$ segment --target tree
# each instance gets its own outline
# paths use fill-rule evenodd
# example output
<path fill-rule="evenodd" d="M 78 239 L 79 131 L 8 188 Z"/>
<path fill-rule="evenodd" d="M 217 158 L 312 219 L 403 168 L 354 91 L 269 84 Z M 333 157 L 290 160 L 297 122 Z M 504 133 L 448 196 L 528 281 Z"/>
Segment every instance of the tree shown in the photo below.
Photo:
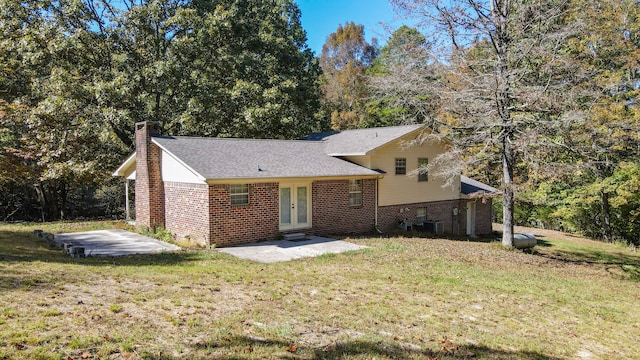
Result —
<path fill-rule="evenodd" d="M 381 48 L 380 53 L 375 62 L 383 67 L 408 62 L 415 60 L 415 56 L 410 56 L 410 54 L 415 54 L 416 51 L 424 51 L 429 49 L 429 45 L 425 36 L 415 28 L 403 25 L 392 33 L 386 44 Z"/>
<path fill-rule="evenodd" d="M 331 117 L 331 125 L 333 129 L 348 129 L 357 128 L 365 120 L 365 111 L 364 107 L 367 96 L 367 85 L 366 70 L 373 62 L 377 55 L 375 38 L 372 45 L 367 43 L 364 36 L 364 26 L 350 22 L 339 26 L 335 33 L 330 34 L 326 42 L 323 46 L 320 64 L 323 73 L 322 80 L 323 99 L 325 106 Z"/>
<path fill-rule="evenodd" d="M 318 80 L 320 69 L 312 51 L 306 46 L 306 35 L 300 24 L 300 10 L 291 0 L 225 0 L 218 3 L 214 11 L 203 17 L 209 24 L 203 27 L 207 29 L 194 38 L 202 52 L 194 72 L 198 74 L 201 89 L 196 88 L 196 93 L 190 100 L 190 109 L 183 116 L 184 122 L 195 121 L 206 125 L 206 130 L 197 134 L 267 138 L 297 138 L 321 127 L 315 116 L 320 106 Z M 199 12 L 207 10 L 196 3 Z M 217 54 L 213 58 L 207 54 Z"/>
<path fill-rule="evenodd" d="M 503 202 L 503 246 L 513 247 L 513 220 L 515 193 L 518 183 L 526 180 L 526 171 L 533 162 L 531 148 L 540 143 L 540 139 L 553 135 L 561 123 L 572 121 L 564 114 L 577 102 L 572 93 L 573 85 L 582 79 L 574 62 L 563 51 L 562 45 L 574 34 L 574 29 L 565 23 L 568 1 L 561 0 L 538 2 L 510 0 L 491 0 L 485 1 L 393 0 L 394 7 L 406 15 L 420 19 L 420 26 L 433 46 L 428 55 L 421 54 L 414 60 L 429 64 L 419 75 L 399 66 L 391 70 L 387 82 L 403 90 L 402 84 L 411 84 L 411 91 L 437 96 L 438 116 L 425 119 L 435 130 L 431 137 L 449 138 L 452 150 L 430 162 L 431 171 L 451 178 L 474 164 L 498 160 L 501 166 Z M 400 92 L 398 99 L 404 98 Z"/>
<path fill-rule="evenodd" d="M 0 0 L 0 145 L 0 185 L 5 180 L 35 189 L 41 204 L 43 219 L 63 218 L 69 191 L 109 181 L 111 172 L 133 147 L 133 128 L 136 121 L 159 120 L 165 133 L 188 135 L 295 138 L 320 128 L 319 121 L 315 116 L 319 107 L 319 66 L 307 46 L 298 8 L 291 0 L 228 0 L 206 1 L 173 0 L 23 1 Z"/>
<path fill-rule="evenodd" d="M 430 50 L 430 45 L 423 34 L 415 28 L 404 25 L 393 32 L 385 46 L 380 49 L 380 54 L 368 70 L 369 100 L 366 104 L 367 112 L 365 127 L 402 125 L 407 123 L 422 122 L 424 118 L 431 116 L 435 113 L 435 108 L 430 108 L 424 104 L 435 104 L 430 94 L 420 92 L 421 88 L 412 89 L 412 82 L 403 84 L 387 82 L 390 72 L 401 70 L 406 81 L 412 74 L 423 75 L 429 65 L 425 60 Z M 399 90 L 397 86 L 403 86 Z M 402 95 L 402 99 L 397 98 Z"/>
<path fill-rule="evenodd" d="M 640 152 L 640 110 L 637 103 L 640 59 L 640 5 L 635 1 L 595 2 L 574 0 L 568 14 L 568 21 L 582 24 L 581 31 L 566 44 L 566 48 L 589 75 L 589 80 L 582 85 L 585 89 L 582 94 L 590 100 L 584 102 L 585 116 L 578 118 L 562 131 L 564 135 L 561 140 L 564 159 L 570 159 L 573 166 L 569 167 L 565 178 L 573 184 L 572 191 L 566 192 L 567 200 L 560 203 L 557 214 L 566 216 L 566 223 L 580 223 L 579 229 L 611 243 L 616 235 L 628 240 L 618 229 L 626 229 L 628 224 L 615 218 L 622 210 L 616 204 L 621 204 L 617 189 L 624 189 L 629 182 L 625 180 L 626 169 L 633 169 L 633 162 L 637 163 Z M 583 219 L 577 214 L 584 214 Z"/>
<path fill-rule="evenodd" d="M 300 24 L 300 11 L 291 0 L 219 0 L 214 2 L 177 0 L 124 1 L 125 8 L 115 8 L 111 0 L 100 0 L 94 7 L 101 31 L 113 44 L 111 74 L 100 83 L 98 89 L 102 106 L 113 109 L 119 116 L 113 116 L 112 126 L 126 144 L 131 145 L 133 123 L 146 120 L 154 120 L 161 123 L 163 132 L 180 135 L 295 138 L 318 128 L 318 123 L 314 117 L 319 107 L 318 65 L 306 43 L 306 36 Z"/>
<path fill-rule="evenodd" d="M 94 37 L 81 26 L 82 11 L 75 7 L 56 8 L 54 3 L 31 1 L 19 2 L 1 1 L 0 30 L 5 36 L 0 43 L 0 52 L 4 66 L 1 78 L 3 98 L 0 102 L 0 131 L 2 135 L 2 167 L 0 171 L 0 178 L 10 178 L 10 186 L 29 186 L 35 190 L 40 207 L 42 219 L 64 218 L 68 193 L 71 186 L 90 183 L 104 176 L 116 162 L 116 155 L 121 152 L 104 126 L 101 111 L 92 102 L 93 97 L 90 88 L 86 86 L 91 80 L 93 67 L 101 65 L 102 57 L 93 57 L 100 48 L 101 39 Z"/>

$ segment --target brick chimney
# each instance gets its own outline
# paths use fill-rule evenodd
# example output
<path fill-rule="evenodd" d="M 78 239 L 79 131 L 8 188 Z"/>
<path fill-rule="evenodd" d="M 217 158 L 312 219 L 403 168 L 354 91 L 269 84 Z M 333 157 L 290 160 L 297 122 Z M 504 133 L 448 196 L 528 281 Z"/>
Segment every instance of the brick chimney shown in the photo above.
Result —
<path fill-rule="evenodd" d="M 150 140 L 152 136 L 160 135 L 160 127 L 158 122 L 140 122 L 135 124 L 136 160 L 135 202 L 136 222 L 137 226 L 147 226 L 151 228 L 164 227 L 165 223 L 164 218 L 164 188 L 161 173 L 161 149 Z"/>

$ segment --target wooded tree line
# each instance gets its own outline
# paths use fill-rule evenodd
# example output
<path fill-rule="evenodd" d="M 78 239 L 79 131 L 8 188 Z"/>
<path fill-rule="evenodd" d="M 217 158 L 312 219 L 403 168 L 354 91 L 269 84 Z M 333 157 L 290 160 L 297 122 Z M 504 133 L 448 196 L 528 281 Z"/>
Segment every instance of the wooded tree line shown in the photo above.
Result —
<path fill-rule="evenodd" d="M 640 86 L 638 64 L 640 60 L 639 6 L 636 1 L 619 0 L 614 1 L 554 0 L 539 1 L 495 0 L 484 1 L 392 0 L 392 4 L 400 14 L 414 22 L 415 27 L 401 26 L 378 51 L 364 51 L 373 45 L 363 41 L 362 28 L 348 23 L 330 37 L 320 58 L 323 74 L 324 105 L 334 128 L 423 123 L 434 129 L 435 133 L 425 138 L 447 139 L 453 150 L 433 160 L 425 171 L 448 178 L 461 172 L 491 184 L 501 184 L 502 200 L 496 211 L 504 223 L 503 245 L 512 246 L 513 225 L 533 225 L 569 230 L 610 241 L 619 240 L 640 244 L 640 182 L 639 178 L 640 126 L 637 98 Z M 354 99 L 340 95 L 340 90 L 357 85 L 358 91 L 348 91 Z M 341 114 L 342 109 L 349 109 L 348 122 Z M 364 59 L 350 54 L 373 54 Z"/>
<path fill-rule="evenodd" d="M 306 36 L 300 24 L 300 11 L 291 0 L 118 0 L 25 0 L 0 0 L 0 143 L 0 185 L 3 189 L 0 220 L 20 217 L 50 219 L 65 218 L 65 211 L 82 208 L 82 199 L 95 198 L 91 203 L 104 204 L 99 192 L 109 183 L 106 199 L 117 189 L 109 175 L 133 149 L 133 129 L 136 122 L 151 120 L 160 122 L 163 133 L 175 135 L 280 138 L 295 138 L 323 128 L 321 119 L 315 116 L 319 107 L 318 62 L 306 44 Z M 96 209 L 91 212 L 110 212 L 115 209 Z"/>
<path fill-rule="evenodd" d="M 503 206 L 496 209 L 506 222 L 504 244 L 509 245 L 513 223 L 567 229 L 610 241 L 640 242 L 640 123 L 637 100 L 639 83 L 640 8 L 636 1 L 549 0 L 540 2 L 520 0 L 392 0 L 395 9 L 415 27 L 402 26 L 390 35 L 384 46 L 365 40 L 364 26 L 346 22 L 330 35 L 318 58 L 308 49 L 297 6 L 290 0 L 97 0 L 17 1 L 0 0 L 0 141 L 2 148 L 0 155 L 0 217 L 53 219 L 84 214 L 73 209 L 109 215 L 117 212 L 122 189 L 109 175 L 132 149 L 134 122 L 149 120 L 159 121 L 166 134 L 270 138 L 296 138 L 312 131 L 418 123 L 426 123 L 435 130 L 429 138 L 447 139 L 453 150 L 428 163 L 431 176 L 450 176 L 461 172 L 491 184 L 502 184 Z"/>

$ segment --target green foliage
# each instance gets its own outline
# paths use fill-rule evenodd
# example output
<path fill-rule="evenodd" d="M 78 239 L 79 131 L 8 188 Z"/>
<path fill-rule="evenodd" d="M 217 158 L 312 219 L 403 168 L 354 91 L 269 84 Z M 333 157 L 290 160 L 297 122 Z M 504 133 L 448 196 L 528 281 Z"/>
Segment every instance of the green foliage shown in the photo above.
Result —
<path fill-rule="evenodd" d="M 490 12 L 482 3 L 459 1 L 442 2 L 427 0 L 393 0 L 400 13 L 419 19 L 420 30 L 428 34 L 427 52 L 417 51 L 420 47 L 392 52 L 383 49 L 375 67 L 371 69 L 377 104 L 372 104 L 381 114 L 394 114 L 388 108 L 403 108 L 409 118 L 424 119 L 442 134 L 449 135 L 453 147 L 461 151 L 439 161 L 442 169 L 453 168 L 489 179 L 503 179 L 504 208 L 495 213 L 513 212 L 513 224 L 569 229 L 605 240 L 638 241 L 636 220 L 639 207 L 633 192 L 621 190 L 634 187 L 624 174 L 634 167 L 640 154 L 640 117 L 638 97 L 640 50 L 640 4 L 632 0 L 605 2 L 580 0 L 535 2 L 523 1 L 494 1 Z M 405 27 L 389 45 L 408 43 L 394 40 L 412 37 L 421 45 L 420 34 Z M 422 103 L 415 101 L 415 94 L 422 94 L 427 100 Z M 390 65 L 382 66 L 384 57 L 391 57 Z"/>
<path fill-rule="evenodd" d="M 306 36 L 300 24 L 300 11 L 292 0 L 221 0 L 216 2 L 177 0 L 112 1 L 22 1 L 0 0 L 0 106 L 0 185 L 16 189 L 32 187 L 43 219 L 63 218 L 68 210 L 68 195 L 80 188 L 96 188 L 109 181 L 111 172 L 133 148 L 133 123 L 149 120 L 160 121 L 164 133 L 180 135 L 226 136 L 260 138 L 296 138 L 323 127 L 316 114 L 319 108 L 319 64 L 306 44 Z"/>
<path fill-rule="evenodd" d="M 376 61 L 376 65 L 380 65 L 383 71 L 385 67 L 396 65 L 394 64 L 404 64 L 415 61 L 416 59 L 414 55 L 416 51 L 421 52 L 430 47 L 425 36 L 417 29 L 406 25 L 403 25 L 394 31 L 384 47 L 380 50 L 380 54 Z"/>
<path fill-rule="evenodd" d="M 320 71 L 312 53 L 305 44 L 306 38 L 299 21 L 300 13 L 296 5 L 289 0 L 222 0 L 213 5 L 207 2 L 197 1 L 190 3 L 149 1 L 118 14 L 125 22 L 108 30 L 119 48 L 125 49 L 124 56 L 118 57 L 114 91 L 125 96 L 125 100 L 117 98 L 110 102 L 122 111 L 131 110 L 130 105 L 135 105 L 135 112 L 130 112 L 127 127 L 132 129 L 134 122 L 150 119 L 160 122 L 165 133 L 184 135 L 228 136 L 257 138 L 296 138 L 316 128 L 312 118 L 319 107 L 317 77 Z"/>
<path fill-rule="evenodd" d="M 401 89 L 395 88 L 397 84 L 393 84 L 391 88 L 385 85 L 391 72 L 400 67 L 413 68 L 409 71 L 419 72 L 427 66 L 426 53 L 430 47 L 424 35 L 415 28 L 404 25 L 393 32 L 386 45 L 381 48 L 379 55 L 367 70 L 367 74 L 369 78 L 371 96 L 365 106 L 367 114 L 365 122 L 360 127 L 392 126 L 425 121 L 426 116 L 433 116 L 435 107 L 429 108 L 425 113 L 424 105 L 428 103 L 436 104 L 430 94 L 405 86 Z"/>
<path fill-rule="evenodd" d="M 2 84 L 0 104 L 2 142 L 0 178 L 11 179 L 4 185 L 16 188 L 33 185 L 43 218 L 63 218 L 65 214 L 67 195 L 72 188 L 89 184 L 99 184 L 108 177 L 112 169 L 126 151 L 114 138 L 108 127 L 104 125 L 105 115 L 95 104 L 90 85 L 97 68 L 104 65 L 102 57 L 95 55 L 102 50 L 102 40 L 89 33 L 79 24 L 86 20 L 76 4 L 28 1 L 24 2 L 1 1 L 0 32 L 7 35 L 0 43 L 0 61 L 3 65 L 0 84 Z"/>
<path fill-rule="evenodd" d="M 618 241 L 624 243 L 639 245 L 640 234 L 640 163 L 626 162 L 615 168 L 611 176 L 601 179 L 595 178 L 591 172 L 577 172 L 571 176 L 565 177 L 564 182 L 550 180 L 538 184 L 534 191 L 527 191 L 515 205 L 514 217 L 516 225 L 522 225 L 564 230 L 598 239 L 604 239 L 605 220 L 602 212 L 603 200 L 602 194 L 606 192 L 609 205 L 609 219 L 612 237 L 609 241 Z M 497 217 L 501 217 L 501 209 L 494 207 L 494 211 Z"/>
<path fill-rule="evenodd" d="M 623 163 L 615 169 L 612 175 L 599 182 L 587 183 L 576 188 L 569 193 L 556 211 L 556 216 L 562 217 L 572 230 L 580 232 L 590 237 L 602 238 L 603 234 L 602 199 L 600 195 L 601 191 L 605 191 L 609 194 L 610 212 L 610 218 L 613 237 L 639 245 L 640 242 L 640 163 Z"/>
<path fill-rule="evenodd" d="M 372 44 L 367 43 L 364 34 L 364 26 L 350 22 L 343 26 L 339 25 L 337 30 L 328 37 L 326 42 L 323 46 L 322 52 L 319 62 L 323 73 L 321 79 L 323 95 L 322 99 L 324 111 L 330 118 L 332 128 L 336 130 L 341 129 L 350 129 L 362 127 L 366 118 L 365 104 L 368 93 L 367 79 L 366 74 L 367 70 L 372 64 L 377 55 L 375 38 Z"/>
<path fill-rule="evenodd" d="M 551 178 L 540 183 L 536 192 L 552 199 L 553 216 L 560 220 L 567 229 L 611 242 L 617 239 L 638 243 L 638 213 L 640 206 L 634 191 L 637 187 L 633 180 L 638 165 L 637 160 L 640 155 L 640 114 L 637 101 L 639 74 L 636 66 L 640 58 L 639 18 L 640 6 L 636 1 L 623 1 L 599 3 L 579 0 L 574 0 L 569 8 L 566 21 L 580 25 L 579 32 L 565 44 L 565 50 L 579 62 L 583 79 L 580 84 L 582 97 L 575 100 L 583 110 L 578 116 L 571 114 L 572 120 L 555 132 L 546 136 L 547 140 L 542 150 L 553 156 L 553 161 L 565 165 L 561 171 L 540 171 L 536 178 Z M 555 146 L 556 153 L 548 153 L 548 145 Z"/>
<path fill-rule="evenodd" d="M 170 230 L 163 227 L 158 227 L 152 228 L 148 227 L 144 227 L 140 229 L 140 230 L 143 235 L 162 241 L 170 243 L 175 243 L 175 236 Z"/>

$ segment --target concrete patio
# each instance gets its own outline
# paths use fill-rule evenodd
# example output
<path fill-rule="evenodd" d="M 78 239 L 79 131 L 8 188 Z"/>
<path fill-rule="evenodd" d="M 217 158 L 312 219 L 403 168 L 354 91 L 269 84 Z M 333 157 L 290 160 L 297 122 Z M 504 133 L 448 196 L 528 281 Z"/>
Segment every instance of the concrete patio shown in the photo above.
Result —
<path fill-rule="evenodd" d="M 218 249 L 218 251 L 240 258 L 265 263 L 270 263 L 286 261 L 308 257 L 314 257 L 330 253 L 334 254 L 366 248 L 366 246 L 353 244 L 345 241 L 313 236 L 307 236 L 303 239 L 297 240 L 277 240 L 241 245 Z"/>
<path fill-rule="evenodd" d="M 135 233 L 123 230 L 116 229 L 71 233 L 56 234 L 53 241 L 61 247 L 67 246 L 73 249 L 83 248 L 83 256 L 120 256 L 138 254 L 152 254 L 175 251 L 179 251 L 180 247 Z M 314 257 L 330 253 L 334 254 L 366 248 L 366 246 L 358 245 L 345 241 L 315 236 L 305 236 L 304 238 L 292 240 L 277 240 L 246 244 L 230 247 L 217 249 L 217 251 L 243 259 L 265 263 L 281 262 L 310 257 Z"/>
<path fill-rule="evenodd" d="M 150 254 L 173 251 L 179 251 L 181 247 L 138 234 L 123 230 L 116 229 L 114 230 L 104 230 L 84 232 L 56 234 L 53 240 L 61 246 L 68 244 L 74 247 L 84 247 L 84 256 L 119 256 L 137 254 Z"/>

